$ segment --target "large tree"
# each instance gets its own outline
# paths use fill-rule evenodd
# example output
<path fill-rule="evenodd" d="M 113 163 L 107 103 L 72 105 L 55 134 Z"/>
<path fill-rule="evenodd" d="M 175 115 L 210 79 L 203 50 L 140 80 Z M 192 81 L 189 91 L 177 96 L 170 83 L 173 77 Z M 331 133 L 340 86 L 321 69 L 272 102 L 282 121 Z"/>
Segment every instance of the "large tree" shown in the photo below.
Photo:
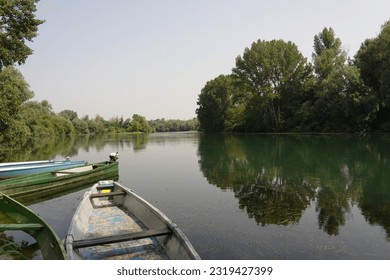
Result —
<path fill-rule="evenodd" d="M 326 132 L 341 132 L 366 131 L 369 121 L 369 116 L 372 109 L 372 100 L 369 95 L 369 90 L 365 87 L 363 82 L 360 77 L 360 73 L 357 67 L 348 60 L 346 51 L 344 50 L 340 39 L 336 37 L 332 28 L 324 28 L 319 34 L 314 37 L 314 43 L 313 62 L 316 81 L 310 119 L 311 130 Z"/>
<path fill-rule="evenodd" d="M 367 130 L 370 123 L 374 105 L 374 101 L 371 95 L 371 91 L 365 86 L 361 78 L 359 69 L 350 61 L 348 61 L 347 54 L 343 47 L 340 39 L 336 37 L 332 28 L 324 28 L 319 34 L 314 37 L 314 51 L 312 55 L 316 82 L 309 121 L 312 130 L 323 132 L 348 132 L 357 131 L 362 132 Z"/>
<path fill-rule="evenodd" d="M 306 91 L 305 87 L 311 76 L 311 69 L 306 60 L 294 43 L 281 40 L 276 40 L 268 41 L 258 40 L 252 44 L 251 48 L 246 48 L 243 55 L 237 57 L 235 66 L 232 71 L 243 83 L 247 93 L 247 102 L 246 107 L 247 119 L 246 121 L 248 130 L 257 131 L 261 130 L 272 131 L 281 131 L 292 128 L 298 124 L 293 121 L 296 112 L 300 106 Z"/>
<path fill-rule="evenodd" d="M 225 122 L 227 119 L 229 110 L 232 104 L 232 80 L 231 76 L 220 75 L 216 78 L 207 82 L 198 97 L 197 105 L 199 106 L 196 110 L 197 115 L 201 129 L 205 131 L 224 131 L 226 127 L 225 126 Z"/>
<path fill-rule="evenodd" d="M 313 61 L 316 80 L 315 101 L 312 108 L 313 109 L 311 122 L 313 125 L 312 129 L 319 131 L 332 131 L 337 128 L 340 124 L 344 110 L 343 94 L 345 86 L 344 81 L 344 70 L 347 59 L 347 54 L 342 48 L 341 40 L 335 36 L 335 34 L 332 28 L 324 28 L 319 34 L 314 37 L 314 44 Z"/>
<path fill-rule="evenodd" d="M 29 86 L 24 79 L 22 75 L 16 68 L 12 67 L 8 67 L 1 71 L 0 72 L 0 131 L 3 132 L 10 127 L 13 121 L 18 118 L 18 115 L 22 104 L 29 99 L 33 97 L 33 93 L 29 88 Z"/>
<path fill-rule="evenodd" d="M 371 88 L 375 95 L 378 111 L 374 125 L 376 129 L 390 131 L 390 53 L 390 21 L 387 21 L 382 27 L 380 34 L 375 38 L 366 40 L 361 46 L 355 57 L 355 63 L 360 70 L 362 79 L 367 86 Z"/>
<path fill-rule="evenodd" d="M 36 19 L 35 15 L 36 9 L 36 4 L 39 0 L 0 0 L 0 72 L 4 67 L 18 64 L 20 65 L 25 63 L 27 57 L 32 54 L 32 50 L 26 45 L 26 41 L 32 41 L 37 36 L 38 26 L 44 22 L 44 21 Z"/>
<path fill-rule="evenodd" d="M 24 102 L 31 98 L 33 94 L 21 73 L 12 66 L 24 64 L 27 58 L 33 51 L 26 45 L 27 41 L 31 41 L 37 34 L 38 26 L 44 22 L 35 18 L 36 6 L 37 0 L 0 0 L 0 133 L 0 143 L 7 143 L 7 145 L 16 145 L 23 142 L 21 139 L 25 139 L 29 134 L 28 128 L 21 120 L 19 113 Z"/>
<path fill-rule="evenodd" d="M 0 72 L 0 144 L 5 143 L 9 143 L 6 145 L 16 145 L 23 142 L 29 133 L 27 128 L 23 122 L 21 122 L 19 114 L 23 103 L 33 97 L 33 92 L 29 89 L 29 85 L 24 79 L 21 73 L 15 67 L 7 67 Z"/>

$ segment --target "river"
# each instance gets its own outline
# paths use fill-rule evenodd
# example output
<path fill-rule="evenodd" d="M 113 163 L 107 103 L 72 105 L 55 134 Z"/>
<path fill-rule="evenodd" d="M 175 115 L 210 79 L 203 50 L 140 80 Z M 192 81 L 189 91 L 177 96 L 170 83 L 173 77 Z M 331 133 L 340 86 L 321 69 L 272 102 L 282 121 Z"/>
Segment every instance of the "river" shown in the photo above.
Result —
<path fill-rule="evenodd" d="M 177 224 L 187 236 L 202 259 L 234 259 L 319 260 L 358 259 L 369 260 L 390 259 L 390 135 L 374 135 L 365 137 L 344 135 L 239 135 L 190 133 L 158 133 L 146 135 L 126 135 L 82 138 L 69 142 L 51 144 L 28 151 L 1 151 L 0 156 L 9 157 L 10 161 L 53 158 L 62 159 L 68 155 L 74 160 L 105 161 L 111 152 L 119 152 L 119 182 L 132 189 L 161 210 Z M 30 208 L 46 220 L 56 231 L 61 238 L 65 237 L 72 216 L 86 188 L 63 195 L 30 204 Z"/>

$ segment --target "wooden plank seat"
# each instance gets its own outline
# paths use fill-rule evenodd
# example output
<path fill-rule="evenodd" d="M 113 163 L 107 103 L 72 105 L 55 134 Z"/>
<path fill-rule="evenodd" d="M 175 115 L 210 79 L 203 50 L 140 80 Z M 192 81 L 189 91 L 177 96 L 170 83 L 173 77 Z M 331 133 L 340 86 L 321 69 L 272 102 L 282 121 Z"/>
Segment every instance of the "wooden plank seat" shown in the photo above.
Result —
<path fill-rule="evenodd" d="M 94 238 L 90 239 L 74 240 L 73 243 L 73 248 L 81 248 L 101 245 L 121 242 L 141 239 L 167 235 L 173 233 L 169 228 L 162 229 L 156 230 L 155 229 L 138 232 L 124 234 L 120 235 Z"/>
<path fill-rule="evenodd" d="M 43 228 L 43 225 L 39 223 L 26 223 L 22 224 L 0 224 L 0 231 L 13 230 L 35 230 Z"/>

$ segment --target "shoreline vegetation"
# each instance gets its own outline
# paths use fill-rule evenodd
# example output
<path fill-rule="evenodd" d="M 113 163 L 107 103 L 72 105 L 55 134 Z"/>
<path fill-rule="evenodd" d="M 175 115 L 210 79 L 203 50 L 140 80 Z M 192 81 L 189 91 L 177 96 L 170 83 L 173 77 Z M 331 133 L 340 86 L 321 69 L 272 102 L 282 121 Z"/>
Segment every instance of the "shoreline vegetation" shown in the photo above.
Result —
<path fill-rule="evenodd" d="M 9 3 L 5 0 L 0 5 L 0 149 L 26 147 L 33 139 L 56 138 L 67 138 L 79 135 L 96 135 L 112 133 L 143 133 L 185 131 L 244 133 L 303 133 L 307 134 L 326 133 L 390 133 L 390 47 L 390 21 L 384 23 L 378 37 L 365 40 L 353 58 L 349 58 L 332 28 L 325 28 L 318 34 L 314 36 L 312 62 L 303 56 L 296 45 L 291 41 L 275 40 L 270 41 L 258 40 L 244 50 L 243 54 L 238 56 L 230 74 L 226 75 L 222 74 L 206 83 L 198 96 L 196 114 L 195 118 L 188 120 L 167 120 L 163 119 L 149 120 L 139 114 L 133 114 L 131 118 L 116 117 L 106 120 L 99 115 L 91 118 L 87 115 L 79 117 L 77 113 L 69 109 L 56 113 L 48 100 L 32 101 L 34 94 L 20 72 L 15 66 L 25 63 L 32 50 L 26 45 L 26 41 L 31 41 L 37 36 L 38 26 L 45 22 L 35 18 L 37 0 L 22 0 Z"/>
<path fill-rule="evenodd" d="M 200 130 L 209 132 L 274 133 L 361 133 L 361 134 L 390 132 L 390 44 L 390 21 L 386 21 L 377 37 L 365 40 L 353 58 L 349 57 L 332 28 L 325 28 L 318 34 L 314 36 L 312 62 L 305 58 L 294 43 L 281 40 L 257 40 L 238 57 L 231 73 L 227 75 L 222 74 L 206 83 L 198 97 L 196 114 L 200 125 Z"/>

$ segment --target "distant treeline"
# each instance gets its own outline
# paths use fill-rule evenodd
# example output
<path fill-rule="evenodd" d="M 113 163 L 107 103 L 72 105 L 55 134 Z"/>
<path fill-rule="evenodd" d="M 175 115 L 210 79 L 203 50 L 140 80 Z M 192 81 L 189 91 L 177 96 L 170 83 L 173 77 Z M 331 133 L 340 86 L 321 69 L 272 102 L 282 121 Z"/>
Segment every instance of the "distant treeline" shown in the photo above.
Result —
<path fill-rule="evenodd" d="M 384 24 L 378 36 L 364 41 L 354 58 L 349 58 L 342 46 L 341 40 L 336 37 L 332 28 L 324 28 L 318 35 L 314 36 L 314 50 L 312 54 L 312 62 L 308 62 L 294 43 L 281 40 L 264 41 L 260 40 L 253 42 L 250 48 L 245 49 L 243 55 L 237 57 L 235 66 L 230 75 L 221 75 L 207 82 L 198 97 L 196 112 L 202 131 L 261 132 L 390 132 L 390 21 Z M 357 29 L 350 32 L 359 32 Z"/>
<path fill-rule="evenodd" d="M 188 120 L 164 120 L 166 119 L 148 120 L 142 116 L 137 114 L 133 114 L 132 118 L 114 117 L 107 120 L 98 115 L 91 119 L 87 115 L 80 119 L 78 118 L 77 113 L 71 110 L 63 110 L 58 114 L 70 120 L 78 134 L 94 134 L 117 133 L 142 132 L 144 133 L 163 132 L 172 132 L 196 130 L 198 129 L 198 122 L 196 118 Z"/>
<path fill-rule="evenodd" d="M 46 99 L 40 102 L 29 100 L 33 97 L 33 93 L 29 88 L 29 86 L 20 72 L 14 66 L 8 66 L 0 70 L 0 146 L 7 147 L 12 147 L 24 145 L 31 138 L 67 137 L 77 135 L 93 134 L 142 132 L 143 133 L 184 131 L 197 130 L 199 125 L 196 118 L 188 120 L 167 120 L 163 119 L 149 120 L 142 116 L 137 114 L 133 114 L 132 118 L 114 117 L 108 120 L 98 115 L 92 118 L 87 115 L 80 118 L 77 113 L 71 110 L 64 110 L 59 113 L 54 112 L 50 103 Z"/>
<path fill-rule="evenodd" d="M 79 118 L 77 113 L 71 110 L 64 110 L 59 113 L 54 112 L 50 103 L 46 100 L 40 102 L 34 101 L 25 101 L 33 96 L 22 76 L 18 70 L 12 67 L 6 67 L 0 74 L 0 147 L 10 147 L 21 146 L 27 143 L 29 139 L 36 138 L 71 137 L 77 135 L 95 135 L 113 133 L 134 133 L 138 132 L 142 133 L 186 131 L 198 129 L 198 122 L 196 118 L 189 120 L 170 120 L 160 119 L 147 121 L 145 117 L 137 114 L 133 114 L 132 118 L 114 117 L 108 120 L 98 115 L 92 118 L 87 115 Z M 7 99 L 12 96 L 13 101 Z M 12 95 L 6 94 L 13 91 Z M 16 94 L 16 92 L 22 93 L 24 94 Z"/>

